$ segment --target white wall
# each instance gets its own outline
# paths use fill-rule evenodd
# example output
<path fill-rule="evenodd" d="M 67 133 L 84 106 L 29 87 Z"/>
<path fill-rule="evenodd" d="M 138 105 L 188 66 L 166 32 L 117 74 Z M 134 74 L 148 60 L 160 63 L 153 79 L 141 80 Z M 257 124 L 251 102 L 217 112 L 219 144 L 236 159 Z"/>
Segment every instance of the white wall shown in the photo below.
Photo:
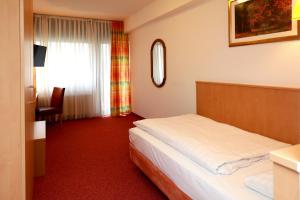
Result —
<path fill-rule="evenodd" d="M 131 55 L 132 87 L 132 94 L 133 112 L 145 117 L 156 117 L 169 116 L 187 113 L 196 113 L 195 96 L 195 81 L 198 80 L 265 85 L 295 87 L 300 87 L 300 41 L 294 41 L 238 47 L 228 48 L 227 7 L 227 0 L 202 0 L 198 5 L 181 12 L 150 23 L 134 30 L 130 33 Z M 150 49 L 152 42 L 157 38 L 161 38 L 165 41 L 167 48 L 167 78 L 166 85 L 160 89 L 155 87 L 152 83 L 150 75 Z"/>

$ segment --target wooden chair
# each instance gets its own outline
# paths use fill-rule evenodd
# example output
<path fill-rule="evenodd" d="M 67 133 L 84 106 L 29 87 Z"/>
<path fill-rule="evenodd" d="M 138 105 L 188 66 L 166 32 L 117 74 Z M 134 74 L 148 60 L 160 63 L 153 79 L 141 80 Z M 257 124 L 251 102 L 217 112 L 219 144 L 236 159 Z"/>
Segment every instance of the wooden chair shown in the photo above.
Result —
<path fill-rule="evenodd" d="M 37 107 L 36 110 L 36 116 L 38 120 L 42 119 L 46 119 L 50 117 L 51 120 L 56 120 L 56 116 L 58 115 L 60 122 L 61 126 L 62 124 L 63 104 L 65 89 L 66 88 L 62 88 L 54 87 L 52 94 L 51 100 L 50 107 Z"/>

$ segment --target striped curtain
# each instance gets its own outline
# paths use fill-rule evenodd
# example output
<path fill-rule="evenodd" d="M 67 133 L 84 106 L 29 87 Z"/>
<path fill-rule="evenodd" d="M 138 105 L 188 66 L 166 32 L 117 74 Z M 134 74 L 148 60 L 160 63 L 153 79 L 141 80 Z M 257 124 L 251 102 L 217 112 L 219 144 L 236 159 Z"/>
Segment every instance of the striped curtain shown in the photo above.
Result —
<path fill-rule="evenodd" d="M 111 116 L 119 116 L 129 114 L 131 111 L 130 80 L 129 57 L 129 43 L 128 34 L 124 34 L 124 26 L 123 22 L 114 21 L 112 24 L 112 31 L 111 58 L 112 56 L 111 63 Z"/>

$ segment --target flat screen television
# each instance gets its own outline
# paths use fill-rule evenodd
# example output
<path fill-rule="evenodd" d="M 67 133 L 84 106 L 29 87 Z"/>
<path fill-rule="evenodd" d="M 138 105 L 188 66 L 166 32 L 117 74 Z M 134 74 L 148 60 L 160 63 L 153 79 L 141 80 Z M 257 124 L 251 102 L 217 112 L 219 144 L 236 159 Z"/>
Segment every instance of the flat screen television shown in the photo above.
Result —
<path fill-rule="evenodd" d="M 34 45 L 34 66 L 37 67 L 44 67 L 46 54 L 47 48 L 48 47 L 38 45 Z"/>

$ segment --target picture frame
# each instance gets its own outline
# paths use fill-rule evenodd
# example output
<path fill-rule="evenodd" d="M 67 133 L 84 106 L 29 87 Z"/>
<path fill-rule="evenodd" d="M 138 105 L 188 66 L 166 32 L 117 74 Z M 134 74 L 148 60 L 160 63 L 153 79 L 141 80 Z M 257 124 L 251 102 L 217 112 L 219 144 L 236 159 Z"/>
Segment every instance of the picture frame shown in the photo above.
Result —
<path fill-rule="evenodd" d="M 292 6 L 295 0 L 271 0 L 267 1 L 263 0 L 228 0 L 228 19 L 229 27 L 228 25 L 229 47 L 249 45 L 284 41 L 295 40 L 300 39 L 300 25 L 299 21 L 292 20 Z"/>

